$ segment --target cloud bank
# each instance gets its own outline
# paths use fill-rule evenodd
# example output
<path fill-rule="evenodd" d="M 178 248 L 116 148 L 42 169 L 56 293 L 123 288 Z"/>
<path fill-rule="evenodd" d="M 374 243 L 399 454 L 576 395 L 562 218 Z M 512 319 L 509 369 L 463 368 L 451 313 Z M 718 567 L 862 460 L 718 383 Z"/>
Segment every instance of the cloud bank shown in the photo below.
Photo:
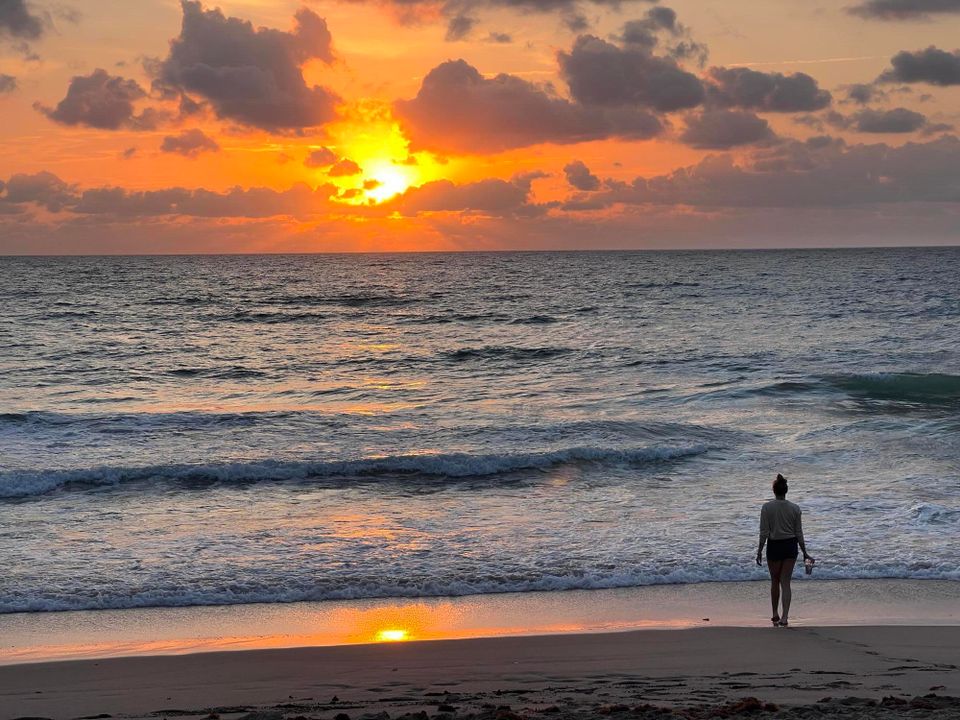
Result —
<path fill-rule="evenodd" d="M 292 33 L 268 28 L 255 28 L 250 22 L 234 17 L 226 17 L 220 9 L 204 10 L 199 1 L 182 0 L 183 19 L 180 34 L 171 41 L 169 56 L 151 65 L 156 89 L 168 95 L 183 95 L 206 102 L 218 118 L 273 132 L 285 132 L 317 127 L 335 118 L 339 97 L 328 88 L 307 85 L 300 67 L 312 58 L 331 64 L 334 58 L 331 35 L 323 18 L 307 8 L 300 9 L 295 16 L 295 28 Z"/>

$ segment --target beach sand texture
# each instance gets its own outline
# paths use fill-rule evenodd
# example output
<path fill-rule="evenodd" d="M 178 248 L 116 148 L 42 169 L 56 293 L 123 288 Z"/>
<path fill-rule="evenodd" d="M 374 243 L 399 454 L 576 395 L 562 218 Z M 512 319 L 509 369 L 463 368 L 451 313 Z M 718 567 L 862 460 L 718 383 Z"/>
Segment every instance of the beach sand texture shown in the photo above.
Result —
<path fill-rule="evenodd" d="M 774 717 L 960 717 L 960 660 L 960 628 L 956 627 L 864 627 L 718 628 L 398 643 L 23 664 L 0 667 L 0 717 L 76 718 L 85 716 L 267 718 L 384 719 L 425 712 L 417 718 L 513 720 L 545 716 L 564 718 L 603 716 L 644 717 L 673 712 L 693 718 L 747 714 Z M 761 702 L 740 702 L 750 696 Z"/>

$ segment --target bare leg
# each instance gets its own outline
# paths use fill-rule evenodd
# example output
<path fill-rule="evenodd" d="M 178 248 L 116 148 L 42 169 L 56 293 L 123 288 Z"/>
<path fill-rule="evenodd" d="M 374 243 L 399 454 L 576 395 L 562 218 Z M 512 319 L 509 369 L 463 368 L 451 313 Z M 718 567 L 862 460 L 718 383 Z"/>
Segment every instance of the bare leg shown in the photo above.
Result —
<path fill-rule="evenodd" d="M 782 592 L 782 597 L 783 611 L 781 617 L 781 622 L 786 622 L 788 619 L 792 596 L 791 585 L 791 578 L 796 562 L 796 558 L 782 560 L 782 568 L 780 576 L 780 584 Z"/>
<path fill-rule="evenodd" d="M 772 616 L 779 619 L 779 607 L 781 594 L 780 590 L 781 576 L 783 561 L 772 561 L 768 560 L 767 565 L 771 580 L 770 593 L 771 591 Z"/>

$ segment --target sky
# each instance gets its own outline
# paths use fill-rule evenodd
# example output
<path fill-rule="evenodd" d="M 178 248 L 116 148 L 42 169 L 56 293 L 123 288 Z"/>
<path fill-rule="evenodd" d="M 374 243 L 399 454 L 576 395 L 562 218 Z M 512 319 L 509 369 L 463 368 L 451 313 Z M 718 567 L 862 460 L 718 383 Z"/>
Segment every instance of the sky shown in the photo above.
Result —
<path fill-rule="evenodd" d="M 0 254 L 199 253 L 871 246 L 959 244 L 960 233 L 960 0 L 198 0 L 0 0 Z"/>

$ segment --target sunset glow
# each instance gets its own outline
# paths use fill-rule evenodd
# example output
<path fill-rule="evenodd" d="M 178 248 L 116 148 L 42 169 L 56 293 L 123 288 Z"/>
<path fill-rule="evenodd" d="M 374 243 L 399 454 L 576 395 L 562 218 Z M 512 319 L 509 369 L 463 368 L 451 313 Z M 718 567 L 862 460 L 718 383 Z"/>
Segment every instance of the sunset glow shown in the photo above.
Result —
<path fill-rule="evenodd" d="M 0 184 L 0 253 L 317 251 L 775 246 L 837 244 L 837 228 L 846 228 L 844 243 L 948 243 L 955 239 L 956 199 L 940 190 L 955 182 L 960 160 L 957 34 L 960 12 L 948 6 L 889 14 L 878 0 L 815 7 L 786 0 L 731 0 L 716 8 L 684 0 L 671 5 L 580 0 L 562 4 L 485 0 L 462 10 L 427 0 L 350 3 L 144 0 L 133 14 L 110 0 L 87 0 L 79 13 L 49 9 L 43 1 L 11 0 L 20 19 L 7 29 L 0 20 L 0 145 L 5 161 Z M 912 216 L 899 211 L 908 206 L 935 209 Z"/>

